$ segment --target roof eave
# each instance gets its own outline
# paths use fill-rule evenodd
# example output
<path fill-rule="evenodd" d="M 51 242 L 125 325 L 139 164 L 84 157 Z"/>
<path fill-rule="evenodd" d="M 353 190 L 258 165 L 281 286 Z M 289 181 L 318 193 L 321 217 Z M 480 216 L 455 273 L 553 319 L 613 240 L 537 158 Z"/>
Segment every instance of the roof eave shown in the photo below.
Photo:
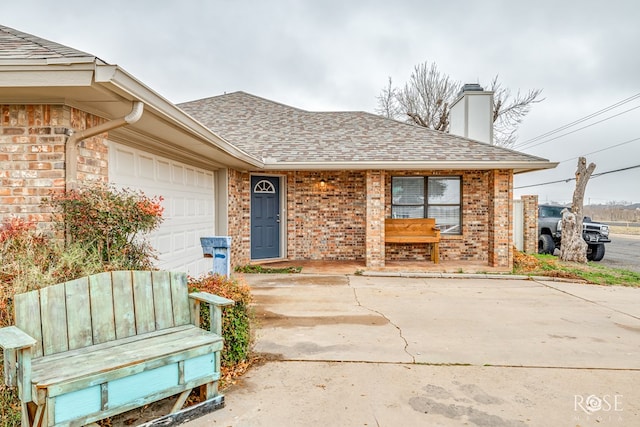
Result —
<path fill-rule="evenodd" d="M 156 114 L 194 134 L 214 145 L 228 155 L 238 160 L 242 164 L 235 164 L 234 166 L 243 168 L 262 167 L 262 161 L 239 149 L 206 127 L 169 101 L 136 79 L 118 66 L 112 65 L 98 65 L 96 69 L 95 81 L 100 84 L 109 86 L 113 90 L 132 96 L 145 103 L 146 107 L 152 109 Z"/>
<path fill-rule="evenodd" d="M 260 168 L 263 164 L 259 159 L 241 150 L 207 128 L 179 108 L 139 81 L 118 66 L 107 64 L 95 57 L 70 58 L 9 60 L 0 60 L 0 88 L 15 89 L 0 97 L 0 102 L 17 103 L 55 103 L 66 104 L 109 119 L 120 113 L 126 114 L 130 110 L 132 101 L 142 101 L 145 105 L 143 116 L 149 117 L 166 127 L 177 129 L 193 143 L 201 144 L 200 153 L 208 151 L 210 156 L 222 164 L 242 170 Z M 95 92 L 92 102 L 78 101 L 68 95 L 73 91 L 83 90 L 83 95 Z M 162 131 L 158 130 L 154 138 L 163 139 Z M 143 121 L 130 126 L 136 129 Z M 46 93 L 39 90 L 44 88 L 50 89 Z M 177 144 L 179 140 L 166 142 Z M 24 96 L 25 90 L 29 92 L 29 96 Z M 101 102 L 106 108 L 100 108 Z"/>

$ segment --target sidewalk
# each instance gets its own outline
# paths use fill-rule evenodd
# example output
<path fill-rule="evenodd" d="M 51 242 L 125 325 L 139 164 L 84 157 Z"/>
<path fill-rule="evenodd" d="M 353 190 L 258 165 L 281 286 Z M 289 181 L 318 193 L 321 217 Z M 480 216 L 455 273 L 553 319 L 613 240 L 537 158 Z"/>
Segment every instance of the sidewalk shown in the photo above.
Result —
<path fill-rule="evenodd" d="M 246 275 L 256 300 L 256 312 L 261 326 L 257 333 L 256 351 L 269 354 L 272 361 L 253 368 L 240 382 L 226 391 L 226 407 L 188 424 L 192 426 L 327 426 L 468 425 L 473 426 L 640 425 L 640 289 L 526 280 L 472 278 L 462 279 L 309 275 L 294 275 Z"/>

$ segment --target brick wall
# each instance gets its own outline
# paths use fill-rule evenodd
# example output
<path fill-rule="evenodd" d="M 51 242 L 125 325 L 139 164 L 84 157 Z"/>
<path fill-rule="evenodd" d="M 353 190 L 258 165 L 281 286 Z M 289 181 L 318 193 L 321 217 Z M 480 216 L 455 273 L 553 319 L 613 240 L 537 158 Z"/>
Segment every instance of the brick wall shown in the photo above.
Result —
<path fill-rule="evenodd" d="M 289 202 L 287 215 L 289 235 L 288 240 L 288 254 L 291 259 L 330 260 L 363 260 L 365 256 L 366 216 L 366 180 L 364 172 L 356 171 L 317 172 L 297 171 L 288 174 L 287 197 Z M 324 186 L 320 185 L 322 179 L 326 180 Z"/>
<path fill-rule="evenodd" d="M 43 198 L 53 190 L 64 190 L 64 144 L 66 137 L 64 133 L 69 123 L 69 110 L 59 106 L 38 105 L 34 106 L 16 105 L 2 105 L 0 123 L 0 178 L 2 184 L 0 188 L 0 216 L 15 215 L 31 221 L 46 223 L 50 221 L 50 214 L 40 207 Z"/>
<path fill-rule="evenodd" d="M 95 182 L 108 182 L 108 166 L 109 154 L 108 150 L 107 133 L 80 141 L 78 145 L 78 156 L 77 179 L 80 187 Z M 71 109 L 71 119 L 72 128 L 76 130 L 82 130 L 96 126 L 104 122 L 104 120 L 96 116 L 81 111 L 76 109 Z"/>
<path fill-rule="evenodd" d="M 0 105 L 0 219 L 12 214 L 38 223 L 46 228 L 51 219 L 51 215 L 45 208 L 41 207 L 42 199 L 55 191 L 63 191 L 65 187 L 65 143 L 67 139 L 66 131 L 70 128 L 81 130 L 101 123 L 102 119 L 70 107 L 58 105 Z M 80 143 L 78 159 L 78 180 L 81 184 L 96 180 L 105 182 L 107 180 L 108 154 L 106 142 L 100 137 L 95 137 Z"/>

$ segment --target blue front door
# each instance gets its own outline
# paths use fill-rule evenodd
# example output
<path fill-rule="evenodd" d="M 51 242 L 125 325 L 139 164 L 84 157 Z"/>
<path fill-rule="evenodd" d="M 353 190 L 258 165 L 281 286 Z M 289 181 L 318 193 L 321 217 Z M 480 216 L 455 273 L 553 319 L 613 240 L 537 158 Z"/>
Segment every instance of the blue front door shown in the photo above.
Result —
<path fill-rule="evenodd" d="M 279 178 L 270 176 L 251 176 L 251 259 L 261 259 L 276 258 L 280 257 L 280 211 Z"/>

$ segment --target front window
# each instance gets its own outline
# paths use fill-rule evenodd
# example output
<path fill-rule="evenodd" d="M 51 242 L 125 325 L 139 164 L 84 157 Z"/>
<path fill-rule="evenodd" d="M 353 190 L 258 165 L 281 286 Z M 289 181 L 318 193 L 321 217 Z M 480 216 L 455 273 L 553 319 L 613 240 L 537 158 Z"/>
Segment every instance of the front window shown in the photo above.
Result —
<path fill-rule="evenodd" d="M 436 218 L 436 223 L 442 233 L 455 234 L 461 234 L 461 177 L 436 177 L 430 176 L 428 177 L 392 177 L 392 203 L 391 212 L 392 218 Z"/>

